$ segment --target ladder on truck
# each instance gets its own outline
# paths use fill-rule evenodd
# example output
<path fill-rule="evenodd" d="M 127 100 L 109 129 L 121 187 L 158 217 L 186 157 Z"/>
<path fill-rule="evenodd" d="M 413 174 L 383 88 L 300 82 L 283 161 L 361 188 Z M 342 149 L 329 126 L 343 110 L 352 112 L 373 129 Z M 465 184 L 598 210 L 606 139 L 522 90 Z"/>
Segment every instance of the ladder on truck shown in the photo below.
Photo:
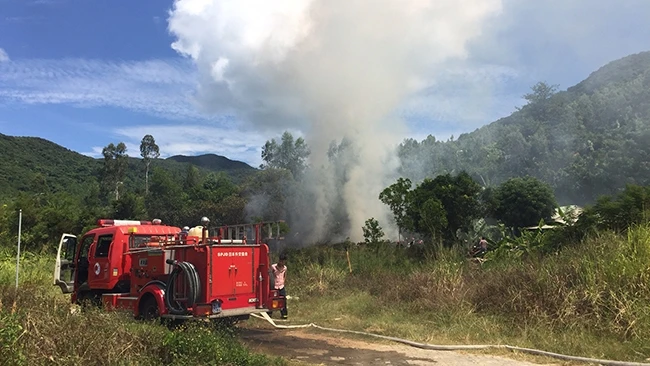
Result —
<path fill-rule="evenodd" d="M 281 233 L 281 225 L 285 222 L 282 220 L 277 221 L 272 221 L 247 224 L 224 225 L 216 228 L 217 236 L 210 238 L 214 244 L 256 244 L 267 243 L 271 240 L 277 241 L 285 239 Z"/>
<path fill-rule="evenodd" d="M 210 236 L 200 237 L 196 237 L 187 236 L 187 232 L 182 233 L 178 236 L 169 234 L 163 235 L 155 235 L 143 237 L 130 236 L 129 241 L 129 249 L 134 250 L 168 248 L 178 245 L 212 245 L 216 244 L 245 245 L 250 245 L 275 243 L 285 240 L 281 233 L 281 226 L 284 220 L 246 224 L 240 224 L 219 226 L 211 230 L 207 230 Z"/>

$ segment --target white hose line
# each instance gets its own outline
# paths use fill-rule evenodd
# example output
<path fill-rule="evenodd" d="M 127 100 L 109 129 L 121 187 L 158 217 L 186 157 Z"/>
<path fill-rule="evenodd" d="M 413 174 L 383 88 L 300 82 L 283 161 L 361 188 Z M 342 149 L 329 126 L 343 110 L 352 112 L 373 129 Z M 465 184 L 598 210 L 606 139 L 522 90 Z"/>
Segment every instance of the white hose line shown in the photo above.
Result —
<path fill-rule="evenodd" d="M 312 327 L 323 330 L 342 333 L 348 333 L 375 337 L 405 344 L 422 349 L 450 351 L 451 350 L 476 350 L 496 348 L 507 349 L 520 352 L 544 356 L 570 361 L 575 361 L 605 365 L 618 366 L 650 366 L 650 363 L 643 363 L 620 361 L 597 359 L 566 355 L 534 349 L 505 345 L 434 345 L 415 342 L 404 339 L 364 332 L 324 327 L 312 323 L 300 325 L 280 325 L 275 323 L 266 312 L 260 315 L 256 314 L 250 314 L 255 318 L 267 320 L 270 324 L 279 329 L 286 329 L 305 328 Z"/>

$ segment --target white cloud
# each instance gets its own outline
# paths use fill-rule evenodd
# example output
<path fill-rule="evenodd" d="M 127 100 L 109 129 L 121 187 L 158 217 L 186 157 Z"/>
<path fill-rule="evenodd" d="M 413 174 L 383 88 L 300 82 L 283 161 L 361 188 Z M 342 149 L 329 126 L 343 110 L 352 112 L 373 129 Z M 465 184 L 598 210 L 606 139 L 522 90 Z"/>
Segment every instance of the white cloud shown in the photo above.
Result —
<path fill-rule="evenodd" d="M 39 21 L 44 19 L 44 17 L 42 16 L 30 15 L 26 16 L 7 16 L 3 18 L 4 22 L 9 23 L 23 23 Z"/>
<path fill-rule="evenodd" d="M 411 121 L 410 128 L 415 130 L 415 134 L 446 133 L 446 125 L 452 124 L 456 125 L 453 131 L 468 131 L 474 128 L 510 114 L 520 102 L 520 97 L 509 86 L 520 77 L 519 73 L 516 69 L 500 65 L 476 65 L 465 63 L 459 63 L 448 68 L 441 72 L 433 84 L 413 95 L 404 102 L 398 110 L 398 114 Z"/>
<path fill-rule="evenodd" d="M 106 106 L 121 108 L 175 121 L 192 121 L 212 127 L 218 126 L 231 128 L 236 125 L 235 119 L 222 115 L 230 111 L 226 108 L 214 114 L 197 105 L 195 98 L 199 77 L 195 66 L 187 60 L 177 59 L 138 61 L 110 61 L 79 59 L 50 60 L 46 59 L 28 59 L 10 60 L 0 63 L 0 105 L 23 104 L 63 104 L 86 108 Z M 455 107 L 463 104 L 465 99 L 457 96 L 452 86 L 459 84 L 458 80 L 495 84 L 512 75 L 513 71 L 496 65 L 475 68 L 457 68 L 446 70 L 448 85 L 442 82 L 434 92 L 422 92 L 405 101 L 399 111 L 404 118 L 416 120 L 412 125 L 415 133 L 438 133 L 435 121 L 466 121 L 465 125 L 471 128 L 473 123 L 484 123 L 495 113 L 477 108 L 473 118 L 468 119 L 466 109 Z M 258 135 L 269 138 L 280 133 L 285 128 L 277 126 L 257 130 Z M 223 73 L 228 65 L 225 61 L 217 62 L 219 73 Z M 101 150 L 85 153 L 90 156 L 101 156 Z M 239 159 L 260 160 L 250 155 L 246 157 L 232 156 Z M 182 149 L 180 144 L 174 151 L 189 151 L 192 149 Z M 301 129 L 293 129 L 295 136 L 302 133 Z M 250 95 L 251 103 L 258 99 L 254 95 Z M 456 99 L 452 105 L 447 102 L 451 99 Z"/>
<path fill-rule="evenodd" d="M 189 155 L 213 153 L 244 161 L 256 167 L 260 163 L 259 150 L 267 138 L 260 132 L 242 132 L 236 125 L 233 119 L 224 115 L 213 115 L 202 113 L 193 99 L 197 80 L 196 71 L 190 62 L 181 59 L 120 62 L 78 59 L 56 60 L 37 60 L 31 59 L 0 63 L 0 105 L 23 104 L 63 104 L 86 108 L 109 106 L 139 112 L 166 119 L 155 125 L 137 125 L 137 117 L 131 126 L 103 132 L 126 142 L 131 156 L 139 156 L 139 142 L 146 133 L 154 135 L 164 157 L 178 154 Z M 102 147 L 94 146 L 82 154 L 93 157 L 101 157 Z M 94 131 L 98 128 L 90 122 L 89 126 L 82 127 Z"/>
<path fill-rule="evenodd" d="M 95 158 L 99 158 L 103 156 L 102 155 L 103 147 L 93 146 L 95 147 L 91 147 L 91 151 L 81 152 L 79 152 L 80 154 L 88 156 Z"/>
<path fill-rule="evenodd" d="M 472 59 L 480 63 L 496 62 L 519 69 L 521 73 L 520 80 L 528 82 L 527 86 L 541 80 L 561 84 L 562 89 L 568 87 L 582 80 L 598 68 L 609 62 L 633 53 L 650 50 L 650 23 L 647 18 L 650 13 L 650 2 L 646 0 L 628 0 L 619 2 L 607 0 L 549 0 L 543 1 L 503 0 L 503 12 L 495 22 L 489 23 L 480 36 L 472 41 L 469 50 Z"/>
<path fill-rule="evenodd" d="M 8 55 L 4 49 L 2 48 L 0 48 L 0 63 L 2 62 L 6 62 L 10 60 Z"/>
<path fill-rule="evenodd" d="M 0 63 L 0 100 L 28 104 L 68 104 L 80 107 L 113 106 L 170 119 L 195 119 L 208 120 L 217 118 L 199 112 L 194 104 L 193 97 L 196 81 L 196 74 L 192 65 L 182 60 L 159 60 L 118 62 L 78 59 L 51 60 L 31 59 Z"/>
<path fill-rule="evenodd" d="M 67 0 L 32 0 L 32 1 L 28 3 L 31 5 L 55 5 L 64 3 Z"/>

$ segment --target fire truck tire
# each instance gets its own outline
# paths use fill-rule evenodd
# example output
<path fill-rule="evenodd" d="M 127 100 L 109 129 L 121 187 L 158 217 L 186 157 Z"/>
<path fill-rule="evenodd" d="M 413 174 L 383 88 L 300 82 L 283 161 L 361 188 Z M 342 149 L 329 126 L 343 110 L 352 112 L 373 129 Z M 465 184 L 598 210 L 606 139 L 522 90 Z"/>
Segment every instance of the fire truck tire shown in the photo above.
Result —
<path fill-rule="evenodd" d="M 147 321 L 159 318 L 159 311 L 157 303 L 153 296 L 146 296 L 141 302 L 139 306 L 139 310 L 140 318 Z"/>

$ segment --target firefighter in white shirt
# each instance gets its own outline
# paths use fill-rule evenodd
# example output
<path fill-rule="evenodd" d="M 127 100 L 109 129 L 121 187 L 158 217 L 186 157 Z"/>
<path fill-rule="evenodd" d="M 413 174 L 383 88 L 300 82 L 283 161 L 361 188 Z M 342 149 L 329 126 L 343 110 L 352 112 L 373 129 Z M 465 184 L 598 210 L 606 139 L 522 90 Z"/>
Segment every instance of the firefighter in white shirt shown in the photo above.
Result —
<path fill-rule="evenodd" d="M 285 285 L 287 268 L 286 265 L 287 258 L 286 254 L 280 254 L 279 261 L 271 266 L 271 271 L 273 276 L 274 282 L 274 289 L 279 290 L 279 294 L 286 297 L 286 290 Z M 286 306 L 287 301 L 285 299 L 285 304 L 281 311 L 282 319 L 288 319 L 287 304 Z"/>

